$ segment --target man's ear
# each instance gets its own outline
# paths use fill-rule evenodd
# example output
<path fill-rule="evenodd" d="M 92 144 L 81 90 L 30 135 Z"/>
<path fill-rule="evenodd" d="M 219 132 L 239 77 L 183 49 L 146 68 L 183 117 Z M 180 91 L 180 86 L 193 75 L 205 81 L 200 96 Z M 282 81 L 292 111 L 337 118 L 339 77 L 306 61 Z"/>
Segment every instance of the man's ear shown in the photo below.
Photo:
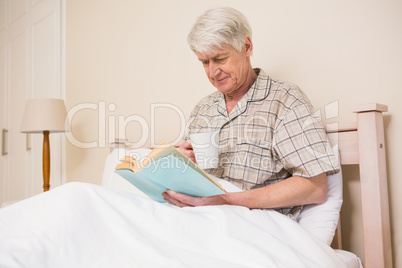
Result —
<path fill-rule="evenodd" d="M 245 40 L 245 51 L 247 55 L 247 56 L 251 56 L 253 48 L 253 45 L 251 39 L 248 35 L 246 35 Z"/>

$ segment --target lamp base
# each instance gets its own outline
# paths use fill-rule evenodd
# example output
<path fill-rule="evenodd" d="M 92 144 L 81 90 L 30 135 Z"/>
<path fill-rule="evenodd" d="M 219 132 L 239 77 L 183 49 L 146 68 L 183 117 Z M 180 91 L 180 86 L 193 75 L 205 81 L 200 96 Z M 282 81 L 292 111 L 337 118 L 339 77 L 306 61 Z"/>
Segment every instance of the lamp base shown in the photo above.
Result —
<path fill-rule="evenodd" d="M 43 186 L 44 192 L 48 191 L 50 188 L 50 150 L 49 135 L 49 131 L 43 131 L 44 136 L 43 145 L 43 162 L 42 160 L 43 168 Z"/>

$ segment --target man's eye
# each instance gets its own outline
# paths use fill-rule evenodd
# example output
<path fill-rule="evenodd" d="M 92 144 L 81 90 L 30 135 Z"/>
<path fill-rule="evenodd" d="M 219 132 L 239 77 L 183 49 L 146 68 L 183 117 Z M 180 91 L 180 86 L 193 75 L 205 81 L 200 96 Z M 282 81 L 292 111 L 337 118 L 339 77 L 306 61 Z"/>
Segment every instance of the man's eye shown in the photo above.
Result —
<path fill-rule="evenodd" d="M 224 58 L 218 58 L 215 60 L 217 63 L 221 63 L 226 61 L 227 59 L 227 57 L 222 57 Z"/>
<path fill-rule="evenodd" d="M 202 61 L 202 64 L 205 66 L 209 64 L 209 61 Z"/>

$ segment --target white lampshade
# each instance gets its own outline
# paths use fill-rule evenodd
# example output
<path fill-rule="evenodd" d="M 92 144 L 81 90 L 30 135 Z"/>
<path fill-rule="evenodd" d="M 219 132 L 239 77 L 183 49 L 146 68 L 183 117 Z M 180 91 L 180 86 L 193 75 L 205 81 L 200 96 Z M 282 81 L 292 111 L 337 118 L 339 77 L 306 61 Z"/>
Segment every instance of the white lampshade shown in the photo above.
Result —
<path fill-rule="evenodd" d="M 26 103 L 24 114 L 21 127 L 21 133 L 42 133 L 43 131 L 56 132 L 62 132 L 69 131 L 69 127 L 70 128 L 65 105 L 63 100 L 59 99 L 29 99 Z"/>

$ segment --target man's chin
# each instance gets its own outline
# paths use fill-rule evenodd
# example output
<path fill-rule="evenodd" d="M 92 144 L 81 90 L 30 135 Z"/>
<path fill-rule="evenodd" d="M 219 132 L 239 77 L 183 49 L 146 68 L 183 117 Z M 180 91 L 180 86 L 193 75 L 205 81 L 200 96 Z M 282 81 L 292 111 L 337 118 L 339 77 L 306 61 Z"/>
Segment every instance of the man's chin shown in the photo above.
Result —
<path fill-rule="evenodd" d="M 218 91 L 223 93 L 224 94 L 228 93 L 229 91 L 230 93 L 230 88 L 221 86 L 222 87 L 216 87 L 216 88 Z"/>

